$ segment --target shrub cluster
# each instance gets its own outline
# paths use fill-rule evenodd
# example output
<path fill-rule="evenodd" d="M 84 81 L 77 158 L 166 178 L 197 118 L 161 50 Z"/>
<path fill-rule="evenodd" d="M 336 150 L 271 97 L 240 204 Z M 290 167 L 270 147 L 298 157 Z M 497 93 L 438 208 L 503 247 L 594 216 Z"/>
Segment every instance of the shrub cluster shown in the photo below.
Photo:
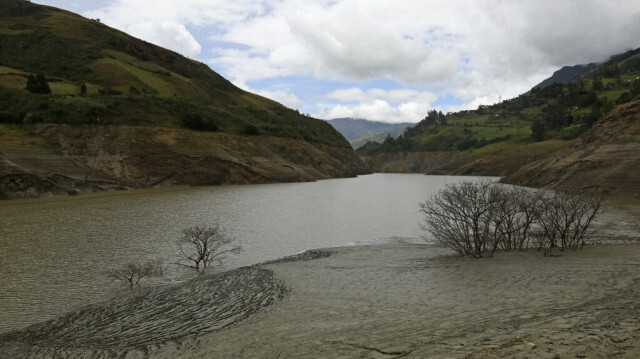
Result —
<path fill-rule="evenodd" d="M 107 273 L 108 276 L 116 280 L 127 282 L 132 286 L 134 285 L 138 285 L 140 280 L 145 277 L 154 276 L 163 276 L 163 262 L 159 258 L 143 262 L 139 261 L 129 262 L 119 267 L 111 269 Z"/>
<path fill-rule="evenodd" d="M 0 111 L 0 123 L 13 124 L 21 123 L 23 118 L 27 114 L 21 114 L 15 113 L 8 111 Z"/>
<path fill-rule="evenodd" d="M 219 130 L 218 126 L 213 119 L 209 118 L 204 118 L 199 114 L 191 113 L 184 116 L 181 121 L 181 126 L 192 130 L 210 132 L 215 132 Z"/>
<path fill-rule="evenodd" d="M 584 245 L 586 238 L 593 233 L 592 227 L 593 221 L 602 211 L 603 194 L 600 190 L 582 194 L 563 192 L 546 194 L 519 187 L 508 186 L 485 180 L 476 182 L 468 181 L 448 185 L 420 205 L 420 211 L 423 216 L 422 228 L 433 236 L 436 241 L 449 247 L 462 256 L 469 255 L 479 258 L 488 253 L 492 255 L 497 250 L 520 250 L 533 247 L 539 249 L 544 247 L 574 250 Z"/>
<path fill-rule="evenodd" d="M 35 76 L 31 75 L 28 76 L 26 88 L 29 92 L 33 93 L 42 94 L 50 94 L 51 90 L 49 84 L 44 75 L 39 74 Z"/>

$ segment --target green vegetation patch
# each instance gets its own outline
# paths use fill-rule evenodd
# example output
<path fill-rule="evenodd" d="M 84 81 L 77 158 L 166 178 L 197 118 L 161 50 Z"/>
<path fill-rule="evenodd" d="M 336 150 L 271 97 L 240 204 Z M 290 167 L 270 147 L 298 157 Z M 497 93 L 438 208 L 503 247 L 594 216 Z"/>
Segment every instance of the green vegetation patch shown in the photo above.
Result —
<path fill-rule="evenodd" d="M 175 88 L 164 79 L 170 76 L 170 72 L 160 73 L 153 72 L 116 59 L 108 58 L 104 58 L 94 62 L 97 66 L 111 69 L 115 68 L 119 68 L 123 70 L 128 74 L 133 76 L 120 76 L 121 81 L 119 85 L 137 83 L 142 84 L 142 92 L 150 92 L 165 97 L 172 96 L 175 92 Z M 134 78 L 135 82 L 128 79 Z"/>
<path fill-rule="evenodd" d="M 51 81 L 50 86 L 52 93 L 62 95 L 76 95 L 80 93 L 80 85 L 72 84 L 73 83 L 59 82 L 52 82 Z"/>
<path fill-rule="evenodd" d="M 539 142 L 535 142 L 532 138 L 522 137 L 520 138 L 514 139 L 491 144 L 481 148 L 475 149 L 469 153 L 469 155 L 476 156 L 483 156 L 495 154 L 512 153 L 516 153 L 520 152 L 528 154 L 546 154 L 554 152 L 570 144 L 572 141 L 564 140 L 550 140 Z"/>
<path fill-rule="evenodd" d="M 0 74 L 11 74 L 22 75 L 26 76 L 27 74 L 26 72 L 13 68 L 0 65 Z"/>
<path fill-rule="evenodd" d="M 285 137 L 340 147 L 349 146 L 342 136 L 325 122 L 305 116 L 268 99 L 241 90 L 203 64 L 113 29 L 95 20 L 87 19 L 69 12 L 24 1 L 0 0 L 0 45 L 0 101 L 1 123 L 22 126 L 44 123 L 118 125 L 122 124 L 179 127 L 233 134 Z M 36 77 L 43 90 L 27 84 L 29 76 Z M 51 91 L 44 91 L 45 84 Z"/>

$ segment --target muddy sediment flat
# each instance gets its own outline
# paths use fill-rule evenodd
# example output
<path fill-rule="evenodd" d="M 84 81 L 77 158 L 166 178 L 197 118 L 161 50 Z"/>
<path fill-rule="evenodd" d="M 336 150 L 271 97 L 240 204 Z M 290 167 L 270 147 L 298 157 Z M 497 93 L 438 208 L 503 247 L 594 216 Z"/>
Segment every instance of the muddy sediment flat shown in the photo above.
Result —
<path fill-rule="evenodd" d="M 0 336 L 0 348 L 17 357 L 35 357 L 220 358 L 394 358 L 464 358 L 524 357 L 528 358 L 605 357 L 637 358 L 640 354 L 640 245 L 613 245 L 589 246 L 575 252 L 563 252 L 553 257 L 543 257 L 539 251 L 499 253 L 493 258 L 478 260 L 453 256 L 448 249 L 431 245 L 395 244 L 326 249 L 297 260 L 279 261 L 229 273 L 224 281 L 202 279 L 182 285 L 175 296 L 164 296 L 158 288 L 133 300 L 120 299 L 17 332 Z M 243 295 L 213 296 L 209 293 L 225 287 L 243 286 Z M 193 296 L 180 305 L 175 297 Z M 98 320 L 86 313 L 106 313 Z M 236 318 L 226 322 L 219 318 Z"/>
<path fill-rule="evenodd" d="M 31 326 L 26 329 L 0 335 L 0 358 L 36 357 L 84 357 L 91 358 L 96 356 L 119 357 L 130 352 L 135 354 L 157 344 L 180 340 L 229 327 L 259 313 L 281 299 L 288 293 L 282 281 L 275 278 L 272 271 L 252 266 L 241 268 L 216 275 L 205 276 L 177 285 L 140 290 L 108 302 L 90 306 L 49 321 Z"/>

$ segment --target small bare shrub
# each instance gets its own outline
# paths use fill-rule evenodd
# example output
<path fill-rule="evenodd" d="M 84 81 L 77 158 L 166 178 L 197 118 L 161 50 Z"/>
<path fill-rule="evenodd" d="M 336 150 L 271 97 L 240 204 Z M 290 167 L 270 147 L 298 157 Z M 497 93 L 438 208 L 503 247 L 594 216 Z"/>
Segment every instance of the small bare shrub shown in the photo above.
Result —
<path fill-rule="evenodd" d="M 144 262 L 129 262 L 119 267 L 111 269 L 107 273 L 108 276 L 116 280 L 127 282 L 132 286 L 134 285 L 139 285 L 140 280 L 145 277 L 152 276 L 163 276 L 162 262 L 159 258 Z"/>

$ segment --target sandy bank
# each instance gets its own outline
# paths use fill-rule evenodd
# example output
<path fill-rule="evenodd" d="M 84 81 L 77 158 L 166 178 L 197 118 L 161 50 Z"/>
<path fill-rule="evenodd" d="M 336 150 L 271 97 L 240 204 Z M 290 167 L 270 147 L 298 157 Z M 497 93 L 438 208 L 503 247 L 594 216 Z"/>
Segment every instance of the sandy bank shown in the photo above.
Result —
<path fill-rule="evenodd" d="M 110 320 L 106 314 L 104 326 L 130 328 L 128 334 L 118 341 L 116 334 L 87 329 L 96 324 L 79 312 L 64 325 L 64 336 L 51 324 L 32 327 L 30 336 L 18 333 L 0 338 L 0 347 L 12 348 L 25 357 L 39 354 L 66 357 L 184 358 L 441 358 L 460 357 L 483 358 L 506 357 L 554 358 L 577 357 L 587 358 L 606 357 L 637 358 L 640 354 L 640 292 L 636 289 L 640 278 L 640 245 L 614 245 L 590 247 L 551 258 L 541 256 L 539 252 L 501 253 L 494 258 L 478 260 L 450 256 L 447 249 L 425 245 L 406 244 L 353 247 L 331 249 L 331 256 L 311 260 L 285 261 L 261 265 L 260 269 L 275 276 L 261 282 L 274 284 L 275 291 L 256 285 L 248 286 L 260 291 L 245 298 L 273 297 L 256 312 L 228 325 L 217 325 L 218 317 L 243 306 L 236 297 L 230 296 L 225 310 L 214 310 L 225 302 L 201 299 L 202 294 L 217 290 L 212 281 L 197 291 L 183 290 L 182 295 L 191 293 L 200 299 L 184 304 L 173 304 L 172 299 L 158 297 L 152 306 L 165 305 L 160 313 L 145 317 L 135 309 L 136 301 L 128 304 L 132 310 Z M 216 312 L 202 321 L 190 332 L 188 324 L 201 313 Z M 185 317 L 190 319 L 163 326 L 151 325 L 156 321 Z M 123 301 L 115 301 L 98 311 L 107 313 Z M 249 282 L 253 274 L 238 272 Z M 274 294 L 288 292 L 284 299 Z"/>

